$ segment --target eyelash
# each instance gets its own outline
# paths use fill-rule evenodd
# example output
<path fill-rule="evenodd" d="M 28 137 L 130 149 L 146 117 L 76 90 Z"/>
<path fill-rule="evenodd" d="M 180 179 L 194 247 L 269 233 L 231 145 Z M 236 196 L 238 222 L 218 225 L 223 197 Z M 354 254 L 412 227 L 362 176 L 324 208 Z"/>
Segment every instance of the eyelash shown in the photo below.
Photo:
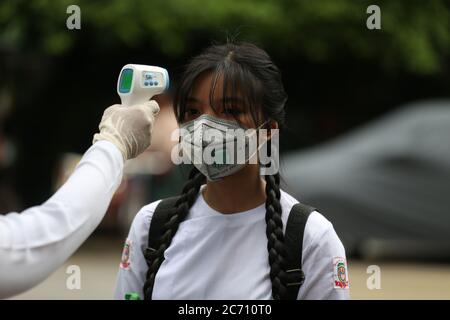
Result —
<path fill-rule="evenodd" d="M 234 115 L 238 115 L 242 114 L 242 111 L 238 109 L 234 108 L 224 108 L 224 109 L 223 113 L 228 114 Z"/>
<path fill-rule="evenodd" d="M 198 110 L 194 108 L 187 108 L 187 110 L 186 110 L 188 115 L 194 115 L 199 112 L 198 111 Z"/>

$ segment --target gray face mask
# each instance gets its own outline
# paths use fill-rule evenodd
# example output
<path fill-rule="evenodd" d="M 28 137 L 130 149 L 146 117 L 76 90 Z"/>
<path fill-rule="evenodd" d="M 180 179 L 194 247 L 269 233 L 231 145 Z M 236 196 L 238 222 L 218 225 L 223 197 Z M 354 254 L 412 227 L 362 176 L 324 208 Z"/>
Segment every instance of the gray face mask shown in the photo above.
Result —
<path fill-rule="evenodd" d="M 260 147 L 257 146 L 257 129 L 261 128 L 266 122 L 256 129 L 249 129 L 240 125 L 235 121 L 224 120 L 210 115 L 201 115 L 201 116 L 180 126 L 181 132 L 180 143 L 182 152 L 186 155 L 194 166 L 211 181 L 215 181 L 235 173 L 241 169 L 252 159 L 252 163 L 254 156 Z"/>

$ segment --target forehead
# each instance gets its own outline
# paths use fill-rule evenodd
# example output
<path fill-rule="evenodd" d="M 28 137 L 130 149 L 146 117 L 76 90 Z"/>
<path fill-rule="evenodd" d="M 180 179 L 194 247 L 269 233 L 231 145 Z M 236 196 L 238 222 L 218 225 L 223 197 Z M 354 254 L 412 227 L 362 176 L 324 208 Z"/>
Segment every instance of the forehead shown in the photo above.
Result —
<path fill-rule="evenodd" d="M 189 98 L 193 98 L 197 100 L 208 100 L 212 95 L 215 99 L 223 97 L 224 93 L 224 78 L 223 74 L 217 74 L 214 72 L 208 71 L 210 72 L 205 72 L 199 75 L 194 82 L 190 93 Z M 236 92 L 232 92 L 230 84 L 227 87 L 227 95 L 241 96 L 240 90 L 236 90 Z"/>

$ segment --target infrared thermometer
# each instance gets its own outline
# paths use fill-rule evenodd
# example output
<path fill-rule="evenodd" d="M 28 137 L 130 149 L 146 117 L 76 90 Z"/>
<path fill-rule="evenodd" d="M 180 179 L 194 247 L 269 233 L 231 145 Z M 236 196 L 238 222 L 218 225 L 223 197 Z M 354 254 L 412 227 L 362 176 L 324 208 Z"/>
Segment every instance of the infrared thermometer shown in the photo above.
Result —
<path fill-rule="evenodd" d="M 155 66 L 132 64 L 127 64 L 122 68 L 118 79 L 117 88 L 117 92 L 121 99 L 122 105 L 128 106 L 143 103 L 151 99 L 154 95 L 161 94 L 169 88 L 169 78 L 167 70 L 163 68 Z"/>

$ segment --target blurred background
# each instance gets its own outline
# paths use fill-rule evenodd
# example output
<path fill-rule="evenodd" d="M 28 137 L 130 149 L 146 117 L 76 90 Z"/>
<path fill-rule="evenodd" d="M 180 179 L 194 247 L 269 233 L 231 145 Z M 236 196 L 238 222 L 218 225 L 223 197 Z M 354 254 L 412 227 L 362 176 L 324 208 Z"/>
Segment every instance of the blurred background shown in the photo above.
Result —
<path fill-rule="evenodd" d="M 313 205 L 332 222 L 348 253 L 351 291 L 353 299 L 450 299 L 450 0 L 411 1 L 291 0 L 220 0 L 210 1 L 186 0 L 74 1 L 17 0 L 0 2 L 0 213 L 18 211 L 46 200 L 67 177 L 91 142 L 105 108 L 120 101 L 116 91 L 117 77 L 122 66 L 128 63 L 159 65 L 168 69 L 173 85 L 190 58 L 212 43 L 222 43 L 230 39 L 253 42 L 266 50 L 281 70 L 289 99 L 287 103 L 287 128 L 281 135 L 283 187 L 301 201 Z M 170 96 L 157 97 L 161 107 L 150 150 L 127 165 L 125 178 L 114 198 L 103 222 L 96 232 L 68 263 L 41 285 L 18 298 L 111 299 L 123 241 L 133 217 L 142 206 L 152 201 L 179 193 L 187 172 L 170 163 L 170 133 L 177 125 L 171 109 Z M 82 290 L 67 291 L 65 267 L 70 264 L 79 264 L 84 275 Z M 81 11 L 81 29 L 68 30 L 65 22 L 71 14 L 66 12 L 69 5 L 78 5 Z M 378 5 L 381 11 L 381 29 L 367 29 L 368 5 Z M 370 290 L 366 283 L 370 265 L 380 266 L 382 289 Z"/>

